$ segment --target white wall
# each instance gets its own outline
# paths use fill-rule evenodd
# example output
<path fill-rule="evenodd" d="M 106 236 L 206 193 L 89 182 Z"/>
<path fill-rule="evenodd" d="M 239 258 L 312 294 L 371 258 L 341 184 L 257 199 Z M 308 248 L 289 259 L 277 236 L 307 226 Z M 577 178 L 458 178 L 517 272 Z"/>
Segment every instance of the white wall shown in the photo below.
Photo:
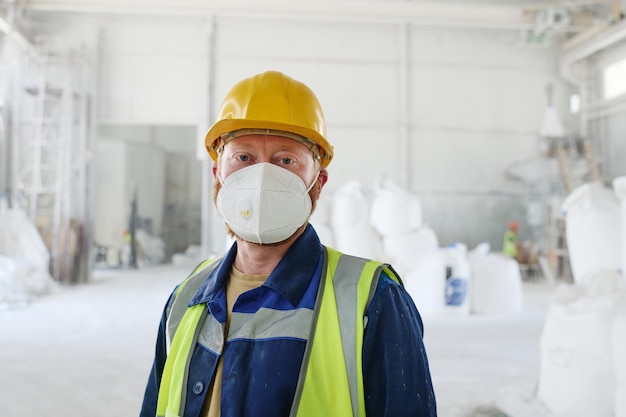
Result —
<path fill-rule="evenodd" d="M 207 115 L 207 69 L 208 40 L 206 20 L 202 18 L 180 18 L 163 16 L 150 18 L 112 18 L 100 20 L 102 49 L 99 105 L 98 117 L 102 124 L 172 124 L 195 125 L 205 122 Z"/>

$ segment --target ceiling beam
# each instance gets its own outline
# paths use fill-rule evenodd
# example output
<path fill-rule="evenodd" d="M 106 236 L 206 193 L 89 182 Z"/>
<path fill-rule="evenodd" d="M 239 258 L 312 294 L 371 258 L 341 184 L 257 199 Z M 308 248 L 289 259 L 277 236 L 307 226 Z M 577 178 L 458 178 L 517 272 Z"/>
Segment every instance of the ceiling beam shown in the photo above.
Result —
<path fill-rule="evenodd" d="M 217 15 L 293 17 L 320 19 L 404 22 L 424 25 L 505 29 L 527 29 L 532 27 L 532 17 L 519 6 L 486 4 L 471 2 L 449 4 L 441 2 L 429 1 L 416 2 L 380 0 L 341 0 L 301 1 L 279 0 L 32 0 L 25 3 L 28 10 L 55 12 L 101 13 L 139 14 L 189 15 Z"/>

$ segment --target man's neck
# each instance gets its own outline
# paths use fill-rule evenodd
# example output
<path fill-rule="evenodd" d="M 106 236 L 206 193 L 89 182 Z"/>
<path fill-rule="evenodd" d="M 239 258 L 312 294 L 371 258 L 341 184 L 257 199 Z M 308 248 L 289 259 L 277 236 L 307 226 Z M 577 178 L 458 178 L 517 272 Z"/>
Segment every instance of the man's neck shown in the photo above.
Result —
<path fill-rule="evenodd" d="M 288 239 L 278 244 L 264 245 L 257 244 L 246 241 L 237 237 L 237 253 L 233 264 L 236 269 L 245 274 L 265 274 L 269 275 L 275 268 L 291 246 L 303 232 L 306 225 L 299 229 Z"/>

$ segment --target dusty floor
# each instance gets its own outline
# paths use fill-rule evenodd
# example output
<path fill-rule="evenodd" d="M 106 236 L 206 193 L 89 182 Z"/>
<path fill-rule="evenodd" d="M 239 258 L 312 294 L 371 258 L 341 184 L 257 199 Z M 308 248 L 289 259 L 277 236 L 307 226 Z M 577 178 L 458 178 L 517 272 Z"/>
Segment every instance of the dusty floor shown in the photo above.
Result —
<path fill-rule="evenodd" d="M 145 381 L 151 364 L 154 341 L 162 306 L 174 285 L 184 277 L 190 267 L 160 266 L 133 271 L 123 270 L 99 270 L 90 284 L 67 288 L 58 288 L 50 294 L 33 300 L 29 305 L 0 312 L 0 408 L 3 416 L 14 417 L 50 416 L 55 417 L 125 417 L 138 415 Z M 552 291 L 543 281 L 524 283 L 524 311 L 516 314 L 454 318 L 425 319 L 425 341 L 429 354 L 438 403 L 439 417 L 502 416 L 493 410 L 497 407 L 512 417 L 544 417 L 544 410 L 533 398 L 539 370 L 539 338 Z"/>

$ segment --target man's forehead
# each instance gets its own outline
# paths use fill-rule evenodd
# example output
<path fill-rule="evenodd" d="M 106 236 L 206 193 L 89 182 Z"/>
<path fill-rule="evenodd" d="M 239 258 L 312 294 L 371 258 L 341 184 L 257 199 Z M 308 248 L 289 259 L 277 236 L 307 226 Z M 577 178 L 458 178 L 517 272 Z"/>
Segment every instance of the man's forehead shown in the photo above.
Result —
<path fill-rule="evenodd" d="M 302 143 L 294 139 L 277 135 L 271 135 L 252 134 L 248 135 L 239 136 L 230 140 L 225 144 L 225 148 L 229 147 L 234 148 L 244 148 L 248 149 L 265 148 L 270 148 L 278 150 L 301 151 L 309 151 L 309 148 Z"/>

